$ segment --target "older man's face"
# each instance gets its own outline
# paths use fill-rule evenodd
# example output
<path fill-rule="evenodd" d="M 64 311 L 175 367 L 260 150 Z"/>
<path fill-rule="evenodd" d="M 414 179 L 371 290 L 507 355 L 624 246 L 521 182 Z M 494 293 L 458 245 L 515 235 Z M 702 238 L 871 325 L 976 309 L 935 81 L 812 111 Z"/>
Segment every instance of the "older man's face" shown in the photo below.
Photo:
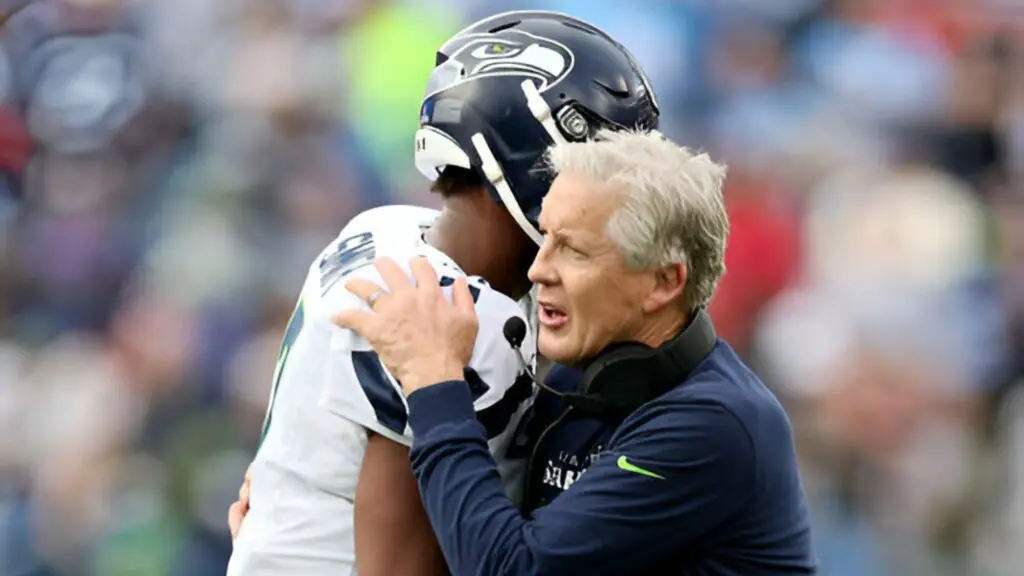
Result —
<path fill-rule="evenodd" d="M 633 340 L 643 327 L 643 302 L 655 285 L 654 274 L 629 270 L 622 254 L 605 235 L 606 224 L 620 202 L 619 195 L 606 186 L 566 172 L 556 178 L 544 202 L 539 221 L 546 238 L 529 272 L 529 279 L 538 285 L 537 297 L 540 311 L 539 350 L 547 357 L 558 362 L 571 363 L 594 356 L 610 342 Z"/>

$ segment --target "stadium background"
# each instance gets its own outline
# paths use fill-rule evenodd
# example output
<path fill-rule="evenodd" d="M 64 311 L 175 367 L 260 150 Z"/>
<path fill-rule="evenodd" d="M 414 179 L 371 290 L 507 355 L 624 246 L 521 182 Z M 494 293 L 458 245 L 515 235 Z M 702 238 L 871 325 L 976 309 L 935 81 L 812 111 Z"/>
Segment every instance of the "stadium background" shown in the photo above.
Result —
<path fill-rule="evenodd" d="M 1024 397 L 1019 394 L 1024 333 L 1024 7 L 1020 0 L 666 0 L 521 2 L 505 0 L 38 0 L 12 18 L 1 40 L 7 66 L 0 61 L 0 170 L 5 172 L 0 214 L 0 572 L 4 576 L 222 575 L 230 549 L 224 517 L 255 446 L 280 334 L 309 261 L 352 214 L 389 201 L 436 205 L 410 161 L 418 104 L 436 46 L 461 25 L 488 12 L 527 6 L 563 10 L 598 24 L 625 43 L 647 69 L 663 105 L 665 131 L 682 143 L 707 149 L 731 164 L 727 196 L 733 227 L 728 254 L 729 271 L 712 306 L 721 332 L 756 365 L 788 405 L 798 436 L 824 576 L 926 575 L 1019 576 L 1024 555 Z M 26 1 L 0 0 L 7 11 Z"/>

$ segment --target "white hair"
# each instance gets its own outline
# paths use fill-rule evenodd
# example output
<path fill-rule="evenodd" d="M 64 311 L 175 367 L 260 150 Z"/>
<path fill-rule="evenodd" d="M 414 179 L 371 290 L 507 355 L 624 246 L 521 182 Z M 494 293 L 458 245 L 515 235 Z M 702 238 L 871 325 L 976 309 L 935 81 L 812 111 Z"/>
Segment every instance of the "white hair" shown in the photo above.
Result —
<path fill-rule="evenodd" d="M 610 241 L 621 250 L 632 270 L 650 270 L 675 264 L 685 264 L 688 278 L 683 293 L 684 304 L 690 307 L 705 306 L 711 298 L 718 282 L 725 271 L 724 257 L 729 226 L 722 195 L 726 166 L 715 162 L 705 153 L 696 153 L 669 140 L 657 131 L 619 131 L 601 130 L 592 141 L 555 145 L 548 152 L 548 164 L 555 174 L 567 172 L 613 187 L 621 196 L 623 202 L 608 221 L 606 233 Z"/>

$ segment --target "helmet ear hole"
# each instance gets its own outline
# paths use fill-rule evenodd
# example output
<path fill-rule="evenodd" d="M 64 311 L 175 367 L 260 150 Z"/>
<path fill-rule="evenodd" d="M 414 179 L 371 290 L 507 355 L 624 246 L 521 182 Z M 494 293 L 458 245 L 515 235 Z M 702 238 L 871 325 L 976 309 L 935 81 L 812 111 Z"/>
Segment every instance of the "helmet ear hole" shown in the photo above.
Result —
<path fill-rule="evenodd" d="M 591 128 L 590 124 L 583 114 L 577 110 L 574 105 L 570 103 L 562 107 L 556 115 L 559 128 L 569 141 L 577 142 L 585 140 L 591 134 Z"/>

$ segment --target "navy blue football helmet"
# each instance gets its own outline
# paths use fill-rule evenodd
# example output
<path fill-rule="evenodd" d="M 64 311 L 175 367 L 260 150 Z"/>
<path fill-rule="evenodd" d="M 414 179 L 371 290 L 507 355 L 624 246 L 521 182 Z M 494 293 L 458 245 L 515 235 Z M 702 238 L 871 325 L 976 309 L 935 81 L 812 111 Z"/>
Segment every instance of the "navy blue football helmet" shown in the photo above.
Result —
<path fill-rule="evenodd" d="M 660 109 L 647 77 L 628 51 L 601 29 L 565 14 L 543 11 L 513 11 L 486 18 L 457 33 L 439 49 L 421 109 L 415 152 L 417 169 L 433 181 L 448 165 L 473 170 L 482 175 L 496 201 L 503 204 L 530 238 L 540 244 L 543 240 L 537 228 L 537 217 L 552 176 L 543 167 L 545 152 L 554 144 L 585 140 L 601 128 L 621 129 L 626 128 L 657 129 Z"/>

